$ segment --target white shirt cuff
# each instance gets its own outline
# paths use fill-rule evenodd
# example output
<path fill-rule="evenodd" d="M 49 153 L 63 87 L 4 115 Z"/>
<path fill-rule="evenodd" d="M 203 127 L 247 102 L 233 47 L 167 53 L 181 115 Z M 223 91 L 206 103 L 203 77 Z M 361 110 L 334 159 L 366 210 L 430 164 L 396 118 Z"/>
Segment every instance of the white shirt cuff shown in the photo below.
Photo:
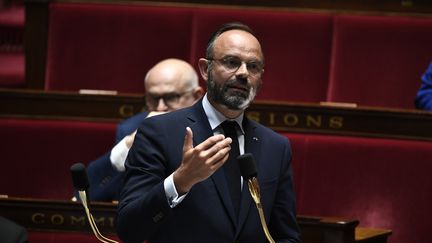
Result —
<path fill-rule="evenodd" d="M 126 144 L 126 138 L 125 136 L 118 144 L 114 146 L 112 150 L 111 149 L 110 160 L 112 165 L 116 170 L 120 172 L 124 172 L 125 170 L 125 163 L 129 150 L 129 149 Z"/>
<path fill-rule="evenodd" d="M 171 208 L 173 208 L 183 201 L 182 200 L 186 197 L 187 193 L 179 197 L 178 193 L 175 187 L 175 185 L 173 179 L 173 173 L 164 180 L 164 186 L 165 194 L 167 198 L 169 204 Z"/>

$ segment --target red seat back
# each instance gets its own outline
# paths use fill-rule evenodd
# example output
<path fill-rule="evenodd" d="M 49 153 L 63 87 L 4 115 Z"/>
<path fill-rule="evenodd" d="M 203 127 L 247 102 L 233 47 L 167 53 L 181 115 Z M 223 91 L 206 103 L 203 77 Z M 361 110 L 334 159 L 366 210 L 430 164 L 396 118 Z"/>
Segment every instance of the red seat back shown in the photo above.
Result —
<path fill-rule="evenodd" d="M 432 47 L 432 18 L 421 18 L 393 16 L 345 16 L 335 16 L 332 62 L 330 74 L 328 101 L 345 102 L 352 102 L 364 106 L 376 106 L 413 109 L 416 92 L 420 85 L 420 78 L 431 59 Z"/>
<path fill-rule="evenodd" d="M 429 204 L 432 200 L 432 180 L 429 174 L 432 169 L 432 143 L 426 142 L 385 139 L 308 135 L 306 143 L 306 153 L 301 175 L 300 196 L 298 203 L 299 214 L 355 218 L 360 221 L 360 226 L 391 229 L 393 233 L 389 240 L 390 243 L 423 242 L 429 238 L 429 217 L 432 213 L 432 208 Z"/>
<path fill-rule="evenodd" d="M 18 197 L 28 197 L 52 199 L 68 199 L 72 198 L 73 187 L 71 182 L 70 165 L 79 162 L 85 163 L 95 159 L 110 149 L 114 141 L 116 125 L 115 123 L 103 123 L 72 121 L 50 120 L 4 119 L 0 119 L 0 132 L 2 152 L 3 168 L 0 175 L 0 194 Z"/>
<path fill-rule="evenodd" d="M 187 10 L 182 8 L 144 7 L 133 5 L 125 6 L 114 4 L 83 4 L 51 3 L 50 8 L 50 18 L 46 76 L 46 90 L 68 90 L 91 89 L 113 90 L 129 93 L 144 93 L 143 81 L 146 73 L 153 65 L 164 58 L 173 57 L 188 60 L 190 56 L 191 28 L 192 14 Z"/>
<path fill-rule="evenodd" d="M 192 58 L 192 63 L 197 63 L 199 57 L 205 57 L 205 51 L 208 40 L 211 34 L 224 23 L 240 21 L 250 26 L 256 33 L 261 42 L 264 51 L 266 67 L 263 77 L 263 88 L 258 94 L 257 99 L 284 101 L 301 101 L 318 102 L 326 99 L 327 82 L 330 58 L 332 19 L 330 15 L 322 14 L 282 12 L 259 10 L 216 8 L 215 9 L 205 8 L 195 11 L 195 17 L 194 22 L 195 26 Z"/>

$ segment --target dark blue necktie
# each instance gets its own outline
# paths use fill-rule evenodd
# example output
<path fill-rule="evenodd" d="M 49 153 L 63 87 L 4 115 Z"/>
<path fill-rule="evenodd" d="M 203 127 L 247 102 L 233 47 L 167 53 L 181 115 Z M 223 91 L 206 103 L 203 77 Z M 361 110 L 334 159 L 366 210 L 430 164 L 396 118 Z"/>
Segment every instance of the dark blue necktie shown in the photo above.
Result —
<path fill-rule="evenodd" d="M 240 178 L 241 176 L 237 160 L 237 157 L 240 155 L 238 138 L 236 128 L 238 126 L 235 121 L 231 121 L 225 120 L 221 125 L 222 128 L 226 137 L 230 137 L 232 139 L 231 148 L 228 159 L 223 166 L 231 197 L 235 212 L 238 215 L 240 205 L 241 193 L 241 182 Z"/>

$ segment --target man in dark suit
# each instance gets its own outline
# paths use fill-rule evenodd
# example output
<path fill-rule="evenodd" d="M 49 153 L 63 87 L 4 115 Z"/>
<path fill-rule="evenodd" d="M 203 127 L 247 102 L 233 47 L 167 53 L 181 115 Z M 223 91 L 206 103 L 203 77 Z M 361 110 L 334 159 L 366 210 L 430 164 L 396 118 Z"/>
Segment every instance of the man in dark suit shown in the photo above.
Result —
<path fill-rule="evenodd" d="M 417 93 L 415 100 L 415 105 L 417 109 L 421 109 L 428 110 L 432 111 L 432 62 L 431 62 L 421 78 L 422 82 L 422 83 Z"/>
<path fill-rule="evenodd" d="M 264 58 L 260 44 L 250 28 L 240 23 L 231 23 L 223 26 L 213 34 L 208 44 L 206 57 L 199 60 L 200 73 L 207 84 L 207 93 L 201 100 L 191 107 L 146 119 L 139 128 L 134 142 L 126 162 L 125 184 L 122 191 L 119 205 L 117 228 L 119 237 L 126 243 L 141 242 L 145 240 L 149 243 L 197 242 L 216 243 L 234 242 L 245 243 L 263 243 L 267 241 L 261 226 L 258 212 L 248 191 L 247 186 L 239 174 L 238 164 L 231 160 L 235 153 L 253 153 L 257 163 L 258 178 L 261 189 L 261 199 L 269 231 L 276 242 L 299 242 L 299 232 L 296 220 L 295 199 L 292 182 L 291 165 L 291 150 L 288 139 L 244 116 L 244 110 L 249 106 L 261 84 L 261 77 L 264 71 Z"/>
<path fill-rule="evenodd" d="M 114 148 L 96 160 L 90 163 L 87 170 L 90 184 L 89 191 L 89 200 L 108 201 L 118 200 L 119 194 L 123 180 L 124 164 L 128 152 L 134 139 L 136 129 L 143 120 L 148 117 L 192 105 L 196 101 L 202 97 L 203 90 L 198 83 L 198 76 L 193 67 L 188 63 L 182 60 L 171 58 L 159 62 L 148 71 L 144 80 L 146 105 L 147 111 L 135 115 L 122 122 L 117 126 L 115 144 Z"/>

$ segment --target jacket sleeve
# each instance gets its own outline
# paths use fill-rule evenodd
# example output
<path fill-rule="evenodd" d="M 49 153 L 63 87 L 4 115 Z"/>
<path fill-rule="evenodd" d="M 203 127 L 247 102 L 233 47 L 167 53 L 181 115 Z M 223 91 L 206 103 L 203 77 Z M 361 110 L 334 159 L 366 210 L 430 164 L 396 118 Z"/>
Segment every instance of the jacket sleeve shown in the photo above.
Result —
<path fill-rule="evenodd" d="M 163 225 L 163 222 L 173 213 L 166 198 L 163 185 L 163 181 L 167 177 L 166 162 L 163 150 L 164 141 L 168 141 L 155 128 L 155 122 L 145 122 L 152 119 L 146 119 L 138 130 L 132 147 L 126 161 L 125 183 L 120 196 L 120 203 L 118 209 L 118 217 L 117 232 L 121 240 L 128 243 L 139 242 L 146 240 Z"/>
<path fill-rule="evenodd" d="M 88 177 L 90 186 L 89 189 L 88 196 L 90 200 L 101 201 L 107 201 L 118 200 L 120 187 L 121 189 L 123 175 L 115 170 L 112 165 L 110 159 L 110 151 L 102 156 L 95 160 L 91 162 L 87 168 Z"/>

